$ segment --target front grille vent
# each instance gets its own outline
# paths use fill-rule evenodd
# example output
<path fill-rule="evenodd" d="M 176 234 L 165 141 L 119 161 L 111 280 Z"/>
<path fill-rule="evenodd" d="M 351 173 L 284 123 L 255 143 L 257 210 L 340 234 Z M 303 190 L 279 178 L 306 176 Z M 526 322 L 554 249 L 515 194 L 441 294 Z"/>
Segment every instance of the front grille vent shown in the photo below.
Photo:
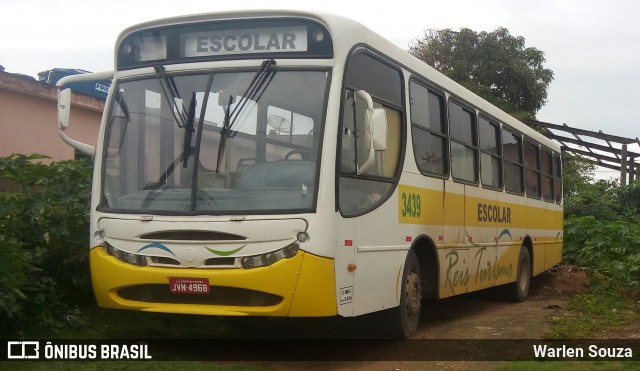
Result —
<path fill-rule="evenodd" d="M 205 259 L 204 265 L 207 266 L 234 266 L 235 264 L 236 259 L 234 258 L 210 258 L 206 260 Z"/>
<path fill-rule="evenodd" d="M 142 284 L 123 288 L 118 290 L 118 294 L 122 299 L 140 302 L 155 303 L 180 304 L 195 304 L 252 307 L 267 307 L 279 304 L 284 299 L 279 296 L 263 292 L 246 289 L 228 287 L 210 286 L 211 292 L 208 294 L 174 294 L 170 292 L 168 285 L 154 284 Z"/>
<path fill-rule="evenodd" d="M 140 236 L 140 239 L 156 241 L 166 240 L 173 241 L 239 241 L 246 240 L 246 237 L 228 233 L 212 231 L 192 230 L 181 230 L 177 231 L 165 231 L 148 233 Z"/>
<path fill-rule="evenodd" d="M 173 258 L 167 257 L 150 256 L 149 259 L 151 259 L 152 263 L 162 265 L 177 265 L 177 266 L 181 265 L 181 263 Z"/>

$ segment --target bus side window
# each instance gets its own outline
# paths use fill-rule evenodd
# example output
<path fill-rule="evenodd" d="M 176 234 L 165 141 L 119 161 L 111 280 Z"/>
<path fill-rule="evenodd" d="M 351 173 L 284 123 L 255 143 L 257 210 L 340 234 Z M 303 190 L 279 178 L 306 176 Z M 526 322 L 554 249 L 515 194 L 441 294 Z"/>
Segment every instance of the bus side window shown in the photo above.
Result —
<path fill-rule="evenodd" d="M 499 125 L 492 122 L 483 117 L 479 117 L 479 138 L 481 154 L 481 180 L 484 187 L 499 189 L 502 188 L 502 163 L 501 159 L 502 153 L 500 144 L 500 130 Z"/>
<path fill-rule="evenodd" d="M 554 172 L 554 189 L 555 199 L 556 203 L 561 203 L 563 195 L 562 188 L 562 173 L 561 160 L 561 156 L 555 153 L 553 154 Z"/>
<path fill-rule="evenodd" d="M 521 136 L 503 129 L 502 142 L 503 148 L 505 191 L 520 194 L 524 193 L 523 180 L 522 140 Z"/>
<path fill-rule="evenodd" d="M 338 206 L 343 215 L 354 216 L 375 208 L 385 201 L 393 190 L 398 173 L 403 134 L 402 127 L 403 115 L 401 94 L 402 84 L 399 71 L 364 53 L 360 53 L 353 56 L 349 65 L 345 79 L 346 88 L 344 94 L 340 132 L 340 174 L 338 188 Z M 368 106 L 367 102 L 355 93 L 359 90 L 364 90 L 372 97 L 374 108 L 385 108 L 387 120 L 387 144 L 386 149 L 375 152 L 373 165 L 359 172 L 367 160 L 370 152 L 366 142 L 367 138 L 365 127 L 365 113 Z"/>
<path fill-rule="evenodd" d="M 452 176 L 455 180 L 466 182 L 477 183 L 478 179 L 478 174 L 477 169 L 478 165 L 477 136 L 477 129 L 475 113 L 453 102 L 449 102 L 449 109 L 450 131 L 451 160 Z"/>
<path fill-rule="evenodd" d="M 545 201 L 554 202 L 553 179 L 553 168 L 551 152 L 542 148 L 541 153 L 541 167 L 542 189 L 542 196 Z"/>
<path fill-rule="evenodd" d="M 445 114 L 444 97 L 441 95 L 432 91 L 413 81 L 410 84 L 411 118 L 413 148 L 417 166 L 424 173 L 442 176 L 446 176 L 449 171 L 448 151 L 446 146 L 447 140 L 447 128 Z"/>
<path fill-rule="evenodd" d="M 526 171 L 525 174 L 525 181 L 527 196 L 534 198 L 540 198 L 541 196 L 540 162 L 538 145 L 525 139 L 524 150 L 525 157 L 524 158 Z"/>

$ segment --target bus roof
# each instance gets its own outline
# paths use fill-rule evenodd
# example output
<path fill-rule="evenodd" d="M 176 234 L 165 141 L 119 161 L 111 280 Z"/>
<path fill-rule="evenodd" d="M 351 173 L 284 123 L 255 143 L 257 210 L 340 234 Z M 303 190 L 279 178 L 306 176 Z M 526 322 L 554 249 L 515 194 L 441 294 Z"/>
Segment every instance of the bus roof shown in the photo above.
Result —
<path fill-rule="evenodd" d="M 425 79 L 438 88 L 455 97 L 549 148 L 558 152 L 561 148 L 560 144 L 551 140 L 503 111 L 433 68 L 362 24 L 351 19 L 329 13 L 289 10 L 244 10 L 187 15 L 154 20 L 134 25 L 121 32 L 116 43 L 116 56 L 120 44 L 129 35 L 138 31 L 174 25 L 216 21 L 263 19 L 280 19 L 284 18 L 299 19 L 305 19 L 315 21 L 326 27 L 333 39 L 334 57 L 337 65 L 344 65 L 348 56 L 353 49 L 359 45 L 366 46 L 394 61 L 410 72 Z"/>

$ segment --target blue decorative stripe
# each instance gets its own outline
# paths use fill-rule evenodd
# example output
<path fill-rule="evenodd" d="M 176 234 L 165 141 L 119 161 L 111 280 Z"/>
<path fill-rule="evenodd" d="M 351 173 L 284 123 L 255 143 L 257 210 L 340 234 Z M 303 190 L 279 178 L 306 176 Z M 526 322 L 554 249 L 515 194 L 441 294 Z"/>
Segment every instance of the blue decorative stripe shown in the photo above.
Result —
<path fill-rule="evenodd" d="M 168 252 L 173 255 L 175 256 L 175 254 L 166 246 L 160 243 L 152 243 L 142 247 L 139 251 L 138 249 L 138 253 L 146 249 L 155 248 Z"/>
<path fill-rule="evenodd" d="M 504 235 L 508 235 L 511 241 L 512 240 L 513 240 L 509 230 L 508 229 L 504 229 L 500 234 L 497 239 L 496 244 Z"/>

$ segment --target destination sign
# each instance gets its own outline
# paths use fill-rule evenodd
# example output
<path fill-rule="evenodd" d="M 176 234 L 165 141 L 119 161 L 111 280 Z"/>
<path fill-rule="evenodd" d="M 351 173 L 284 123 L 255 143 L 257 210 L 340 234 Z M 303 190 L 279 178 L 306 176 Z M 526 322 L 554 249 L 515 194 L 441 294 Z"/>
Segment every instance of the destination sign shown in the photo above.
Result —
<path fill-rule="evenodd" d="M 126 34 L 119 43 L 117 58 L 117 69 L 122 70 L 161 65 L 253 57 L 260 58 L 333 58 L 333 42 L 330 34 L 324 26 L 312 20 L 300 19 L 249 19 L 251 20 L 213 21 L 201 23 L 188 23 L 145 28 Z"/>
<path fill-rule="evenodd" d="M 228 55 L 265 53 L 292 52 L 306 52 L 308 48 L 307 41 L 307 27 L 303 26 L 286 27 L 254 28 L 249 29 L 205 31 L 181 34 L 182 56 L 187 58 Z"/>

